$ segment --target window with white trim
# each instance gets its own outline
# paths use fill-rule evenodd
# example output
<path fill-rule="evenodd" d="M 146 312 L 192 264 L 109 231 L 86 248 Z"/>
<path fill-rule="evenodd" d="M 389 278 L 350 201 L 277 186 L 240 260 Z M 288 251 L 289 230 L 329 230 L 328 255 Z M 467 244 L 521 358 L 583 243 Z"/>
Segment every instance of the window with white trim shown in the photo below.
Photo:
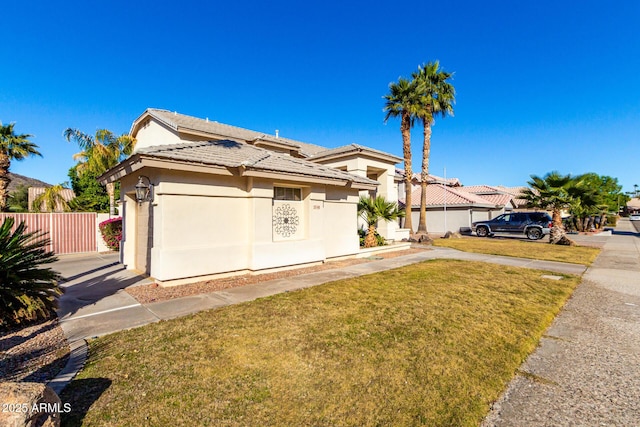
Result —
<path fill-rule="evenodd" d="M 274 200 L 302 201 L 302 193 L 301 188 L 278 187 L 274 187 Z"/>

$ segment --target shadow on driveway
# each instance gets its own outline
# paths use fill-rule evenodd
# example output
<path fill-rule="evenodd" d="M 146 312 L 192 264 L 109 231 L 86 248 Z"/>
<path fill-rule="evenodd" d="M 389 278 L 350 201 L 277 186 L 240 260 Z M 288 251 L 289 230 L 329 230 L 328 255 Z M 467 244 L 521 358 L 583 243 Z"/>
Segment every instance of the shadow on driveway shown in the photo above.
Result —
<path fill-rule="evenodd" d="M 125 269 L 123 265 L 115 261 L 118 255 L 110 254 L 106 256 L 99 254 L 89 254 L 75 257 L 61 257 L 60 261 L 52 265 L 52 268 L 60 272 L 66 280 L 60 285 L 64 290 L 64 294 L 59 298 L 57 311 L 59 318 L 64 319 L 77 313 L 80 309 L 90 306 L 96 306 L 94 310 L 109 309 L 126 304 L 130 301 L 121 291 L 127 287 L 139 283 L 148 282 L 148 279 Z M 121 293 L 116 297 L 111 297 Z"/>

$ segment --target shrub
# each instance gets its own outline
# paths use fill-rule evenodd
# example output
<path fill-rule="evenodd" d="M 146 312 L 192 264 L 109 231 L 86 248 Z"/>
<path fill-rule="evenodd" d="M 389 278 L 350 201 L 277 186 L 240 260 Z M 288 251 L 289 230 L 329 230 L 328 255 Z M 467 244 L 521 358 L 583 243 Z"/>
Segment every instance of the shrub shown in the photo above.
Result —
<path fill-rule="evenodd" d="M 61 278 L 58 273 L 49 268 L 40 268 L 40 264 L 48 264 L 57 261 L 54 252 L 49 252 L 46 248 L 50 243 L 48 238 L 43 238 L 44 234 L 36 232 L 27 233 L 24 221 L 19 224 L 14 232 L 10 232 L 15 222 L 14 217 L 7 217 L 0 227 L 0 327 L 14 326 L 24 321 L 34 321 L 50 318 L 57 305 L 56 297 L 63 294 L 56 281 Z"/>
<path fill-rule="evenodd" d="M 117 217 L 101 222 L 99 226 L 103 239 L 108 247 L 112 250 L 119 251 L 120 246 L 120 242 L 122 238 L 122 217 Z"/>
<path fill-rule="evenodd" d="M 365 245 L 365 239 L 367 234 L 367 230 L 365 230 L 361 228 L 362 229 L 358 229 L 359 241 L 360 247 L 364 247 Z M 382 236 L 376 231 L 374 234 L 375 238 L 376 238 L 377 246 L 382 246 L 387 245 L 386 239 Z"/>

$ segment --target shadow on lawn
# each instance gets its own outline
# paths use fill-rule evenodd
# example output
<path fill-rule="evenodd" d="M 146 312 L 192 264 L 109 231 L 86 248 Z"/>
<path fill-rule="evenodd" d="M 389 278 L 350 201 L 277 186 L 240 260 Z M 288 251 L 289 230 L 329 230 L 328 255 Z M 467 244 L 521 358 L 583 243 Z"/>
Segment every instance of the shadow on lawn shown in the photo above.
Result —
<path fill-rule="evenodd" d="M 67 403 L 70 405 L 71 409 L 69 413 L 63 413 L 61 419 L 61 426 L 78 426 L 82 425 L 85 417 L 90 408 L 110 386 L 112 381 L 106 378 L 90 378 L 88 379 L 73 380 L 63 391 L 60 397 L 63 405 Z"/>

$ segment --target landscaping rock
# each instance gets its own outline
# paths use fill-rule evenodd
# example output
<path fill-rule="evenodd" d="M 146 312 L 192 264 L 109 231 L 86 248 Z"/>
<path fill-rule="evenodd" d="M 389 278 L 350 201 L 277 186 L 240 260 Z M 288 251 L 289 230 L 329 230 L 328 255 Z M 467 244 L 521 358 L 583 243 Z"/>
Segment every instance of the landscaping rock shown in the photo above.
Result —
<path fill-rule="evenodd" d="M 427 244 L 432 244 L 433 241 L 428 234 L 424 233 L 419 233 L 421 234 L 416 234 L 412 235 L 409 241 L 414 243 Z"/>
<path fill-rule="evenodd" d="M 565 236 L 562 236 L 555 244 L 559 245 L 570 246 L 575 246 L 575 242 Z"/>
<path fill-rule="evenodd" d="M 448 239 L 458 239 L 462 238 L 462 235 L 460 233 L 456 232 L 447 231 L 443 237 L 443 238 Z"/>
<path fill-rule="evenodd" d="M 0 425 L 8 427 L 56 427 L 60 426 L 60 413 L 63 409 L 60 399 L 54 391 L 46 385 L 38 383 L 21 383 L 7 382 L 5 383 L 0 383 L 0 396 L 2 396 L 2 409 L 0 412 Z"/>

